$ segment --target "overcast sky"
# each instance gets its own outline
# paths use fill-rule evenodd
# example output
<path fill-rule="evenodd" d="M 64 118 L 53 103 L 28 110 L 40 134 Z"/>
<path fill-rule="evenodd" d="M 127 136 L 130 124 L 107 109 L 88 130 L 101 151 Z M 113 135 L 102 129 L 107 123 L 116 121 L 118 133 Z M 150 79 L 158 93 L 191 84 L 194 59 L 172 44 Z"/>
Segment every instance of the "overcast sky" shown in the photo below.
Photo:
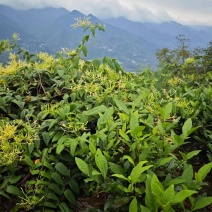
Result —
<path fill-rule="evenodd" d="M 92 14 L 100 18 L 118 17 L 123 16 L 131 20 L 143 22 L 150 21 L 155 21 L 157 22 L 173 20 L 186 24 L 203 24 L 212 25 L 212 0 L 0 0 L 0 4 L 11 6 L 17 9 L 29 9 L 33 8 L 54 7 L 58 8 L 63 7 L 71 11 L 74 10 L 78 10 L 83 13 L 87 15 Z"/>

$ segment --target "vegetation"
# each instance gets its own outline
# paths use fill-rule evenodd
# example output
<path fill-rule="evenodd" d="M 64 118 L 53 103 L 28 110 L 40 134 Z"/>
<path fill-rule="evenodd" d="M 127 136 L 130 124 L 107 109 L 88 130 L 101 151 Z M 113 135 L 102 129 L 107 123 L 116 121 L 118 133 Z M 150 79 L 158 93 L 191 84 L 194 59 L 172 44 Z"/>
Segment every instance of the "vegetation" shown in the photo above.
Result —
<path fill-rule="evenodd" d="M 87 56 L 87 50 L 86 43 L 90 37 L 95 35 L 96 30 L 105 30 L 101 25 L 91 23 L 87 20 L 79 20 L 75 26 L 83 26 L 87 33 L 82 39 L 81 44 L 74 50 L 64 49 L 54 57 L 44 53 L 32 54 L 20 48 L 16 43 L 17 35 L 11 42 L 3 40 L 0 44 L 0 51 L 16 49 L 16 54 L 11 53 L 9 64 L 0 66 L 0 117 L 0 211 L 60 211 L 64 212 L 73 211 L 120 211 L 141 212 L 201 211 L 211 209 L 212 198 L 207 189 L 211 175 L 212 161 L 212 133 L 211 129 L 212 107 L 212 90 L 211 85 L 212 75 L 210 70 L 196 74 L 192 73 L 193 67 L 208 64 L 210 60 L 205 53 L 199 58 L 188 58 L 183 54 L 184 61 L 180 61 L 177 72 L 171 70 L 173 63 L 162 61 L 160 70 L 155 73 L 148 69 L 136 74 L 124 72 L 116 60 L 108 57 L 87 61 L 81 58 Z"/>

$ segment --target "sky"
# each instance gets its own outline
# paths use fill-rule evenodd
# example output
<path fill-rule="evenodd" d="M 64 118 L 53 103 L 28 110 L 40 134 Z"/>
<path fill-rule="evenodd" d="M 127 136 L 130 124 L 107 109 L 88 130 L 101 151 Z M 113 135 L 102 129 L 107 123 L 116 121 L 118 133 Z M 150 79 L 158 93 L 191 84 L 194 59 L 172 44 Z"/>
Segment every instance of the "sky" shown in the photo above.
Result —
<path fill-rule="evenodd" d="M 16 9 L 23 9 L 21 10 L 36 8 L 53 7 L 58 8 L 62 7 L 67 9 L 71 11 L 74 10 L 78 10 L 86 15 L 91 14 L 96 16 L 101 19 L 115 17 L 124 17 L 130 20 L 142 22 L 156 22 L 171 21 L 171 20 L 179 22 L 183 24 L 197 24 L 212 25 L 212 0 L 0 0 L 0 4 L 10 6 Z"/>

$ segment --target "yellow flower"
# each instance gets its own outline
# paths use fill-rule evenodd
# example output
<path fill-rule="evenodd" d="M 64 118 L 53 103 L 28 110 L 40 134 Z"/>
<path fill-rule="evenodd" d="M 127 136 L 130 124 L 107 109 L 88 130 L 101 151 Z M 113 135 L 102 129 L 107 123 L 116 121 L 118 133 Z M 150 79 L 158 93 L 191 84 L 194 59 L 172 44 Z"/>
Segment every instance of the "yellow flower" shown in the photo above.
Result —
<path fill-rule="evenodd" d="M 74 19 L 76 20 L 76 23 L 72 25 L 73 28 L 84 27 L 91 25 L 91 23 L 89 19 L 91 18 L 89 17 L 85 17 L 83 20 L 81 17 L 79 18 Z"/>
<path fill-rule="evenodd" d="M 33 162 L 36 164 L 37 164 L 41 162 L 40 159 L 37 159 Z"/>
<path fill-rule="evenodd" d="M 23 123 L 23 121 L 17 120 L 13 122 L 7 122 L 3 120 L 1 121 L 0 122 L 0 158 L 1 158 L 0 162 L 0 166 L 5 166 L 9 165 L 19 158 L 21 158 L 21 154 L 23 151 L 22 143 L 31 143 L 36 137 L 36 133 L 35 126 L 32 127 L 32 126 L 27 123 Z"/>
<path fill-rule="evenodd" d="M 188 58 L 185 60 L 185 64 L 192 64 L 196 62 L 197 61 L 193 58 Z"/>
<path fill-rule="evenodd" d="M 179 77 L 176 77 L 172 78 L 169 80 L 168 81 L 169 84 L 171 85 L 175 85 L 180 84 L 181 80 Z"/>
<path fill-rule="evenodd" d="M 154 110 L 150 107 L 148 107 L 148 110 L 150 111 Z"/>

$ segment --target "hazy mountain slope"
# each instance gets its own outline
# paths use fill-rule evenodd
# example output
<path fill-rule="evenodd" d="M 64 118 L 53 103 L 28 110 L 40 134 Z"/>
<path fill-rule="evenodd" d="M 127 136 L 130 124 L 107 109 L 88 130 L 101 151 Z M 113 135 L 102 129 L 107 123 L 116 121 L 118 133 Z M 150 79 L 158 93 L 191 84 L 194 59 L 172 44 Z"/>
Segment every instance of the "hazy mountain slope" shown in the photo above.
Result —
<path fill-rule="evenodd" d="M 37 9 L 26 11 L 17 11 L 7 7 L 7 9 L 3 8 L 10 17 L 18 22 L 13 24 L 9 22 L 2 27 L 2 29 L 8 27 L 12 30 L 6 34 L 9 34 L 13 32 L 20 32 L 20 30 L 27 32 L 25 37 L 22 32 L 20 33 L 22 38 L 26 44 L 26 46 L 32 47 L 33 42 L 23 39 L 24 37 L 35 40 L 39 43 L 35 48 L 34 51 L 45 50 L 51 53 L 55 53 L 64 47 L 73 48 L 80 44 L 83 33 L 82 29 L 73 29 L 71 25 L 76 22 L 75 18 L 84 18 L 85 15 L 76 10 L 71 12 L 64 9 L 56 9 L 52 8 L 42 9 Z M 127 70 L 134 71 L 138 65 L 154 63 L 156 62 L 154 55 L 155 51 L 155 46 L 140 37 L 119 28 L 106 24 L 105 32 L 97 32 L 95 38 L 92 38 L 88 45 L 88 58 L 96 57 L 100 58 L 107 55 L 118 59 Z M 105 26 L 105 23 L 101 21 L 93 15 L 89 15 L 90 19 L 92 23 L 99 23 Z M 6 23 L 8 19 L 5 13 L 4 22 Z M 19 25 L 17 28 L 13 28 L 12 25 Z M 0 7 L 0 13 L 2 8 Z"/>
<path fill-rule="evenodd" d="M 152 43 L 158 47 L 164 47 L 175 48 L 177 44 L 176 35 L 177 37 L 180 33 L 186 36 L 190 41 L 191 45 L 191 47 L 204 46 L 212 39 L 210 35 L 207 31 L 199 30 L 181 24 L 173 21 L 169 22 L 165 22 L 160 24 L 154 23 L 143 23 L 130 21 L 124 18 L 116 18 L 118 19 L 110 18 L 112 19 L 108 19 L 104 20 L 105 22 L 128 31 L 147 40 Z"/>
<path fill-rule="evenodd" d="M 23 47 L 30 50 L 31 51 L 38 51 L 42 49 L 43 50 L 45 50 L 40 47 L 41 43 L 34 35 L 27 31 L 19 24 L 14 20 L 0 13 L 0 40 L 10 39 L 11 41 L 13 33 L 18 33 L 21 39 L 21 40 L 17 42 Z"/>
<path fill-rule="evenodd" d="M 7 17 L 13 20 L 15 20 L 16 23 L 20 25 L 22 29 L 23 29 L 27 32 L 36 37 L 38 37 L 42 36 L 45 32 L 48 25 L 49 25 L 61 16 L 62 16 L 69 12 L 65 9 L 62 8 L 58 9 L 53 8 L 37 9 L 32 9 L 24 11 L 20 10 L 16 10 L 9 7 L 0 5 L 0 12 Z"/>
<path fill-rule="evenodd" d="M 172 36 L 167 33 L 165 33 L 160 30 L 159 30 L 156 28 L 157 24 L 151 23 L 143 23 L 130 21 L 122 17 L 123 18 L 112 19 L 114 18 L 103 20 L 107 23 L 120 28 L 134 34 L 135 35 L 141 37 L 151 43 L 155 45 L 155 47 L 160 48 L 164 47 L 164 44 L 169 46 L 171 47 L 173 41 L 174 41 Z"/>
<path fill-rule="evenodd" d="M 188 26 L 180 24 L 176 22 L 172 21 L 173 22 L 167 22 L 157 25 L 157 29 L 162 31 L 165 33 L 169 33 L 172 37 L 176 37 L 177 35 L 182 34 L 187 38 L 190 40 L 191 47 L 204 46 L 211 40 L 211 36 L 205 31 L 201 30 L 196 30 Z"/>
<path fill-rule="evenodd" d="M 170 22 L 158 24 L 154 23 L 146 23 L 134 22 L 124 19 L 126 18 L 110 19 L 102 21 L 93 15 L 89 15 L 92 23 L 99 23 L 105 26 L 105 32 L 97 32 L 95 38 L 92 38 L 88 44 L 88 59 L 95 57 L 100 58 L 107 55 L 118 59 L 125 69 L 129 71 L 135 71 L 138 66 L 151 64 L 154 68 L 157 62 L 155 57 L 155 53 L 157 49 L 165 47 L 174 48 L 177 46 L 176 36 L 180 34 L 184 34 L 191 40 L 192 46 L 205 45 L 211 40 L 212 34 L 212 30 L 210 26 L 200 30 L 185 26 L 175 22 Z M 46 51 L 50 53 L 55 53 L 63 48 L 67 47 L 72 49 L 77 47 L 80 43 L 83 33 L 83 29 L 73 29 L 72 24 L 76 22 L 76 18 L 84 18 L 85 15 L 75 10 L 71 12 L 65 9 L 46 8 L 44 9 L 35 9 L 24 11 L 16 10 L 9 7 L 3 6 L 0 5 L 0 39 L 11 39 L 12 34 L 15 32 L 19 33 L 21 37 L 21 45 L 33 52 L 38 51 Z"/>
<path fill-rule="evenodd" d="M 130 33 L 126 31 L 112 26 L 107 23 L 105 27 L 105 32 L 97 32 L 95 38 L 91 38 L 91 40 L 88 45 L 88 58 L 96 57 L 100 58 L 106 55 L 117 58 L 127 69 L 133 71 L 136 66 L 149 62 L 150 63 L 154 62 L 154 46 L 141 38 Z M 47 46 L 54 46 L 54 50 L 57 50 L 63 47 L 75 48 L 79 44 L 81 39 L 83 35 L 83 31 L 79 29 L 73 29 L 71 25 L 75 23 L 75 18 L 78 17 L 84 18 L 84 14 L 77 11 L 73 11 L 59 18 L 49 26 L 48 33 L 46 34 L 46 38 L 49 34 L 53 35 L 47 40 Z M 103 25 L 106 24 L 97 18 L 95 16 L 89 15 L 91 23 L 99 23 Z"/>

